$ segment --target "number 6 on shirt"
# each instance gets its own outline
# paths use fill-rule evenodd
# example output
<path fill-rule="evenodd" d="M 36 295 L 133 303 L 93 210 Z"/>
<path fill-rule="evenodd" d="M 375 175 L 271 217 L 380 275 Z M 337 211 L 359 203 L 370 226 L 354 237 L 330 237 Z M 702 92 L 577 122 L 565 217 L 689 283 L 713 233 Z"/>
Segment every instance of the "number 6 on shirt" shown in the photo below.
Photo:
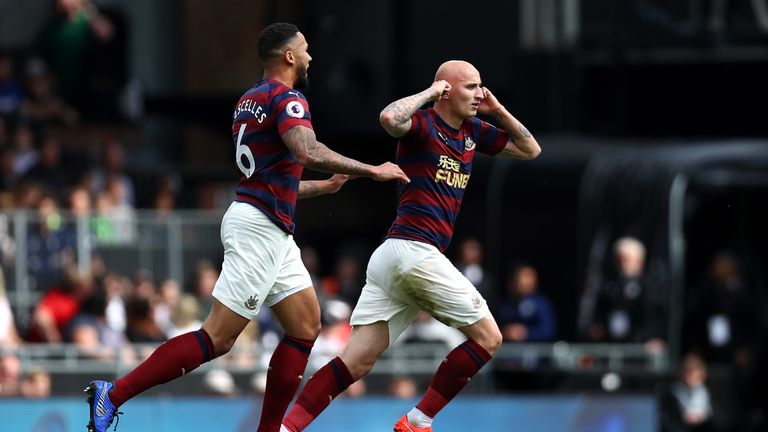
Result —
<path fill-rule="evenodd" d="M 236 145 L 236 162 L 239 169 L 247 178 L 251 177 L 255 169 L 255 161 L 252 152 L 248 146 L 240 144 L 245 131 L 246 125 L 245 123 L 241 124 Z M 247 167 L 243 164 L 242 158 L 244 155 L 247 159 L 249 167 Z"/>

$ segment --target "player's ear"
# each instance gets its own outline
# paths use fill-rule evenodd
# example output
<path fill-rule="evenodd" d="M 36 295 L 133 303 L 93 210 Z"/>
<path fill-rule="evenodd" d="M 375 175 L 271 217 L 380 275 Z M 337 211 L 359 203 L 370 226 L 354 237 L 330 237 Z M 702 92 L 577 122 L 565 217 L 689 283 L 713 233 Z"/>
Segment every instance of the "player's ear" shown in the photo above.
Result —
<path fill-rule="evenodd" d="M 295 61 L 294 55 L 292 50 L 286 50 L 283 55 L 286 62 L 290 64 L 293 64 Z"/>

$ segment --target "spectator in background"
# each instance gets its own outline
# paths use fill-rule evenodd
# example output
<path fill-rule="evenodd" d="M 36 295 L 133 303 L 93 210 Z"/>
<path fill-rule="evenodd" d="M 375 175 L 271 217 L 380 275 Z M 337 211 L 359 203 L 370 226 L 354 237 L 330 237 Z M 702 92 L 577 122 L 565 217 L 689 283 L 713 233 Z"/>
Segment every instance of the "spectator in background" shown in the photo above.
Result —
<path fill-rule="evenodd" d="M 116 232 L 118 229 L 115 222 L 114 215 L 115 206 L 113 196 L 107 192 L 103 192 L 96 197 L 95 213 L 92 218 L 90 223 L 91 229 L 99 245 L 107 245 L 116 243 Z"/>
<path fill-rule="evenodd" d="M 13 59 L 9 56 L 4 54 L 0 54 L 0 118 L 7 119 L 14 119 L 20 109 L 24 98 L 22 86 L 15 77 L 15 65 Z"/>
<path fill-rule="evenodd" d="M 21 368 L 19 358 L 14 354 L 6 354 L 0 353 L 0 397 L 16 396 L 19 392 Z"/>
<path fill-rule="evenodd" d="M 19 209 L 30 210 L 39 208 L 41 200 L 46 196 L 46 193 L 41 185 L 35 182 L 22 182 L 16 187 L 14 200 L 16 208 Z"/>
<path fill-rule="evenodd" d="M 169 189 L 159 189 L 156 193 L 154 199 L 154 203 L 153 207 L 154 209 L 160 217 L 165 217 L 169 215 L 176 207 L 176 199 L 175 195 L 173 191 Z"/>
<path fill-rule="evenodd" d="M 21 340 L 18 334 L 10 304 L 6 295 L 5 286 L 5 277 L 1 266 L 0 269 L 0 349 L 14 347 L 21 343 Z"/>
<path fill-rule="evenodd" d="M 195 292 L 197 295 L 200 302 L 200 312 L 198 317 L 201 321 L 205 319 L 209 310 L 212 305 L 213 301 L 212 293 L 219 275 L 219 273 L 210 261 L 202 261 L 198 263 L 195 282 Z"/>
<path fill-rule="evenodd" d="M 316 249 L 310 245 L 303 245 L 301 248 L 301 258 L 309 274 L 317 293 L 320 304 L 324 301 L 325 294 L 318 274 L 320 267 L 320 259 Z"/>
<path fill-rule="evenodd" d="M 705 281 L 689 292 L 686 319 L 686 330 L 688 348 L 702 353 L 707 362 L 717 362 L 733 364 L 739 367 L 746 367 L 750 360 L 750 353 L 758 333 L 759 323 L 756 299 L 752 299 L 742 277 L 739 264 L 735 256 L 727 252 L 718 252 L 712 259 L 710 268 Z"/>
<path fill-rule="evenodd" d="M 40 49 L 48 63 L 58 78 L 60 90 L 66 99 L 72 104 L 83 91 L 84 67 L 93 42 L 107 42 L 113 37 L 114 29 L 112 23 L 102 15 L 90 0 L 56 0 L 56 16 L 42 31 L 39 39 Z"/>
<path fill-rule="evenodd" d="M 107 325 L 114 331 L 121 333 L 125 332 L 127 321 L 126 311 L 124 298 L 130 290 L 131 284 L 128 278 L 113 273 L 109 273 L 104 277 L 103 284 L 105 290 L 107 301 L 106 311 L 105 312 Z"/>
<path fill-rule="evenodd" d="M 394 376 L 389 383 L 388 388 L 389 394 L 398 399 L 411 399 L 418 396 L 419 391 L 415 381 L 412 377 L 406 375 Z"/>
<path fill-rule="evenodd" d="M 67 328 L 68 340 L 73 343 L 88 357 L 106 360 L 114 359 L 116 353 L 121 354 L 126 347 L 127 341 L 125 334 L 114 330 L 107 324 L 106 313 L 107 300 L 105 291 L 101 289 L 88 297 L 81 303 L 78 314 L 68 323 Z"/>
<path fill-rule="evenodd" d="M 461 241 L 459 259 L 456 265 L 457 269 L 476 287 L 486 300 L 491 310 L 496 310 L 499 303 L 499 298 L 498 294 L 494 288 L 494 283 L 490 276 L 490 274 L 483 269 L 483 251 L 481 243 L 476 238 L 469 238 Z"/>
<path fill-rule="evenodd" d="M 134 208 L 136 204 L 134 183 L 130 176 L 125 173 L 125 154 L 124 143 L 115 137 L 111 136 L 105 139 L 101 145 L 102 157 L 101 164 L 93 166 L 89 174 L 89 186 L 95 197 L 107 190 L 111 191 L 118 207 L 124 205 Z"/>
<path fill-rule="evenodd" d="M 236 340 L 231 351 L 223 358 L 228 364 L 232 364 L 237 368 L 253 370 L 254 368 L 265 369 L 269 367 L 269 358 L 273 353 L 276 344 L 272 344 L 268 353 L 266 353 L 261 342 L 261 329 L 256 321 L 250 321 L 243 330 Z"/>
<path fill-rule="evenodd" d="M 27 96 L 23 103 L 21 113 L 38 129 L 50 124 L 61 124 L 70 126 L 76 124 L 80 118 L 80 114 L 59 96 L 56 91 L 56 78 L 49 70 L 44 61 L 38 58 L 33 58 L 28 61 L 26 66 L 25 83 L 27 90 Z"/>
<path fill-rule="evenodd" d="M 202 321 L 198 319 L 200 306 L 196 297 L 188 294 L 184 294 L 179 299 L 173 312 L 171 325 L 166 332 L 166 337 L 169 339 L 185 333 L 198 330 L 202 325 Z"/>
<path fill-rule="evenodd" d="M 702 358 L 694 354 L 689 354 L 684 357 L 681 369 L 679 379 L 671 385 L 670 392 L 663 398 L 663 424 L 668 432 L 685 432 L 692 431 L 701 432 L 714 430 L 712 421 L 713 411 L 710 395 L 706 385 L 707 373 L 706 366 Z"/>
<path fill-rule="evenodd" d="M 91 196 L 87 188 L 80 185 L 76 185 L 68 192 L 68 201 L 69 207 L 75 219 L 68 223 L 72 225 L 72 229 L 76 232 L 76 227 L 80 220 L 86 221 L 90 235 L 86 238 L 91 245 L 95 242 L 98 244 L 110 243 L 113 236 L 112 226 L 104 223 L 98 214 L 94 214 Z"/>
<path fill-rule="evenodd" d="M 554 340 L 557 332 L 557 325 L 555 312 L 549 299 L 544 295 L 538 292 L 538 273 L 532 265 L 522 264 L 515 267 L 507 280 L 507 298 L 502 302 L 497 316 L 504 340 L 512 342 L 545 342 Z"/>
<path fill-rule="evenodd" d="M 316 371 L 339 354 L 346 344 L 349 338 L 351 332 L 351 328 L 349 324 L 349 319 L 352 309 L 346 302 L 338 299 L 328 299 L 321 303 L 321 329 L 309 358 L 307 367 L 311 371 Z"/>
<path fill-rule="evenodd" d="M 90 216 L 92 211 L 92 203 L 90 194 L 86 188 L 80 186 L 76 186 L 69 191 L 68 198 L 69 207 L 73 214 L 77 218 L 86 218 Z"/>
<path fill-rule="evenodd" d="M 68 324 L 79 312 L 81 302 L 93 293 L 92 281 L 89 275 L 69 268 L 66 273 L 61 284 L 50 287 L 37 304 L 33 313 L 33 320 L 30 332 L 29 341 L 34 342 L 60 343 L 64 341 L 64 335 Z"/>
<path fill-rule="evenodd" d="M 0 115 L 0 148 L 6 148 L 10 146 L 10 138 L 11 138 L 9 122 L 6 118 Z"/>
<path fill-rule="evenodd" d="M 64 274 L 66 270 L 74 266 L 77 241 L 73 225 L 67 221 L 59 209 L 59 205 L 53 195 L 35 190 L 33 185 L 31 192 L 42 194 L 37 203 L 37 223 L 31 225 L 27 235 L 28 268 L 33 286 L 40 290 L 46 289 L 58 281 Z"/>
<path fill-rule="evenodd" d="M 27 373 L 22 380 L 20 386 L 20 394 L 26 399 L 46 399 L 50 397 L 51 393 L 51 376 L 47 371 L 41 368 L 34 368 Z"/>
<path fill-rule="evenodd" d="M 660 290 L 644 273 L 646 252 L 643 244 L 634 237 L 622 237 L 615 241 L 613 251 L 616 267 L 616 275 L 612 278 L 606 278 L 597 295 L 593 320 L 589 330 L 590 339 L 595 342 L 644 342 L 650 350 L 661 350 L 665 344 L 663 336 L 666 328 L 665 311 L 663 306 L 656 301 L 650 290 Z"/>
<path fill-rule="evenodd" d="M 153 198 L 153 207 L 156 212 L 158 217 L 163 218 L 168 216 L 176 207 L 176 196 L 179 189 L 179 179 L 175 176 L 168 175 L 160 178 L 157 182 L 155 195 Z"/>
<path fill-rule="evenodd" d="M 154 318 L 159 327 L 168 335 L 171 330 L 175 327 L 174 322 L 174 316 L 178 311 L 179 302 L 182 296 L 181 287 L 177 281 L 171 278 L 167 278 L 160 286 L 159 295 L 155 300 L 154 307 Z M 194 319 L 197 319 L 198 311 L 195 310 Z"/>
<path fill-rule="evenodd" d="M 16 183 L 17 177 L 14 170 L 14 154 L 12 148 L 6 146 L 0 141 L 0 192 L 7 193 Z M 0 118 L 0 135 L 3 134 L 4 121 Z"/>
<path fill-rule="evenodd" d="M 354 255 L 350 253 L 345 253 L 339 257 L 337 261 L 334 275 L 324 278 L 322 284 L 324 294 L 331 298 L 336 297 L 342 300 L 351 306 L 356 304 L 364 282 L 364 276 L 361 267 L 360 260 Z"/>
<path fill-rule="evenodd" d="M 419 311 L 410 326 L 404 330 L 400 338 L 391 344 L 396 345 L 404 343 L 441 343 L 448 347 L 454 347 L 464 342 L 466 338 L 460 331 L 454 328 L 446 326 L 433 317 L 428 313 L 424 311 Z"/>
<path fill-rule="evenodd" d="M 12 208 L 13 201 L 12 194 L 0 192 L 0 269 L 3 264 L 11 265 L 15 262 L 17 249 L 15 239 L 11 234 L 12 227 L 11 224 L 12 219 L 9 213 L 1 211 Z M 8 202 L 3 202 L 7 200 Z"/>
<path fill-rule="evenodd" d="M 40 159 L 24 176 L 25 180 L 40 182 L 55 192 L 56 198 L 60 199 L 64 197 L 64 192 L 74 183 L 70 173 L 62 161 L 62 151 L 60 142 L 56 137 L 48 136 L 43 140 L 40 150 Z"/>
<path fill-rule="evenodd" d="M 152 310 L 152 304 L 148 298 L 139 296 L 135 296 L 134 298 L 130 299 L 126 305 L 127 315 L 127 323 L 126 334 L 129 340 L 134 343 L 159 343 L 166 340 L 165 335 L 154 320 Z"/>
<path fill-rule="evenodd" d="M 233 397 L 238 395 L 239 391 L 235 383 L 234 378 L 231 373 L 224 369 L 210 369 L 203 375 L 203 384 L 205 393 L 211 396 L 228 397 Z"/>
<path fill-rule="evenodd" d="M 13 141 L 14 153 L 13 157 L 14 163 L 14 176 L 18 179 L 22 178 L 38 163 L 40 156 L 35 144 L 35 135 L 31 127 L 26 124 L 18 125 L 13 135 Z"/>
<path fill-rule="evenodd" d="M 135 243 L 137 235 L 137 227 L 136 216 L 134 208 L 126 204 L 119 204 L 121 199 L 119 197 L 122 189 L 119 184 L 109 182 L 107 183 L 113 186 L 99 193 L 96 198 L 96 213 L 92 219 L 91 228 L 100 244 L 117 244 L 122 245 Z M 167 230 L 157 230 L 158 241 L 162 241 L 167 234 Z"/>

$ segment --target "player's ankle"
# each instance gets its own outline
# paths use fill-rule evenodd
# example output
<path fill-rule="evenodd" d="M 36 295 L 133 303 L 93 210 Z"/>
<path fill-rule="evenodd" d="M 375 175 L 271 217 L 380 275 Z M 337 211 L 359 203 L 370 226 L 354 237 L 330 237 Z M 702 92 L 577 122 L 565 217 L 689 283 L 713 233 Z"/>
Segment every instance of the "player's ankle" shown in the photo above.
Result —
<path fill-rule="evenodd" d="M 433 418 L 426 415 L 422 411 L 415 407 L 407 414 L 408 422 L 417 427 L 427 427 L 432 426 Z"/>

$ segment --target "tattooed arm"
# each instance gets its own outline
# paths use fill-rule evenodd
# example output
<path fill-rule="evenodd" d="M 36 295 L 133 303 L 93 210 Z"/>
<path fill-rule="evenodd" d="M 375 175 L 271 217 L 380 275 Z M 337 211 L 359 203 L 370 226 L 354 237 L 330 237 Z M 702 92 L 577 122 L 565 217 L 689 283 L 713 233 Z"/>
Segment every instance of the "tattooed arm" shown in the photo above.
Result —
<path fill-rule="evenodd" d="M 411 118 L 423 105 L 432 100 L 436 100 L 445 92 L 449 91 L 451 87 L 447 81 L 442 80 L 434 82 L 428 89 L 421 92 L 398 100 L 385 107 L 380 114 L 380 123 L 387 133 L 393 137 L 400 137 L 406 134 L 411 128 Z"/>
<path fill-rule="evenodd" d="M 293 127 L 281 135 L 282 139 L 299 163 L 304 166 L 318 171 L 368 177 L 378 181 L 396 180 L 407 183 L 409 179 L 398 166 L 389 162 L 376 166 L 369 165 L 344 156 L 331 150 L 317 140 L 314 131 L 310 128 L 298 125 Z"/>
<path fill-rule="evenodd" d="M 487 88 L 483 88 L 484 98 L 478 110 L 480 112 L 494 117 L 510 137 L 505 147 L 497 155 L 499 156 L 523 160 L 530 160 L 536 158 L 541 152 L 541 148 L 536 140 L 524 125 L 520 122 L 500 104 L 494 95 Z"/>
<path fill-rule="evenodd" d="M 331 194 L 337 192 L 349 178 L 349 176 L 344 174 L 334 174 L 331 178 L 324 180 L 314 180 L 300 181 L 298 192 L 298 199 L 310 198 L 313 197 L 326 194 Z"/>

